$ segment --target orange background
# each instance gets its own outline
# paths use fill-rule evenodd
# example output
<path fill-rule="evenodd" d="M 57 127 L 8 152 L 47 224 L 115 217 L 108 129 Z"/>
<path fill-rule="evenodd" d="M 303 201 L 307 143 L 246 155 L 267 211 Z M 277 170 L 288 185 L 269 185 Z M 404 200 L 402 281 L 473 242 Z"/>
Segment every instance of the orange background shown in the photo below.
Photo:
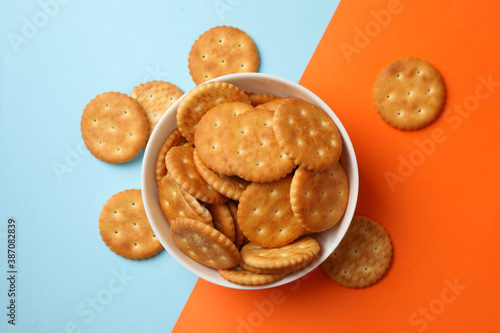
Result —
<path fill-rule="evenodd" d="M 393 242 L 394 254 L 391 268 L 380 282 L 368 288 L 356 290 L 342 287 L 330 280 L 320 267 L 298 282 L 272 289 L 253 291 L 225 289 L 199 279 L 173 331 L 176 332 L 337 332 L 500 332 L 499 306 L 500 294 L 497 238 L 500 234 L 500 178 L 498 174 L 500 157 L 500 2 L 494 1 L 377 0 L 351 1 L 342 0 L 300 82 L 321 97 L 337 114 L 349 133 L 358 157 L 360 176 L 360 189 L 357 214 L 369 216 L 387 228 Z M 376 76 L 385 65 L 399 57 L 418 57 L 428 61 L 440 71 L 446 83 L 447 97 L 445 108 L 438 120 L 425 129 L 409 132 L 394 129 L 381 120 L 372 104 L 372 89 Z"/>

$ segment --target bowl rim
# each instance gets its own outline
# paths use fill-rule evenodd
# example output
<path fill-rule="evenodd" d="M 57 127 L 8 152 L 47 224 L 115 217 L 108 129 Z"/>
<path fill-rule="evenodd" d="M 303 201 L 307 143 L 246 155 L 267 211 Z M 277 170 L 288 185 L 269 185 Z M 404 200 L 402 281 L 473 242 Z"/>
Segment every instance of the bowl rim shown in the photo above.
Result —
<path fill-rule="evenodd" d="M 181 265 L 199 278 L 217 285 L 234 289 L 244 289 L 255 290 L 271 288 L 286 284 L 301 278 L 319 266 L 327 257 L 322 249 L 310 265 L 296 272 L 289 274 L 283 279 L 271 284 L 260 286 L 245 286 L 231 283 L 219 276 L 210 274 L 206 276 L 205 272 L 216 270 L 196 262 L 178 250 L 170 238 L 170 233 L 164 239 L 162 229 L 170 228 L 164 216 L 161 226 L 155 218 L 158 214 L 159 205 L 158 194 L 158 188 L 155 181 L 154 172 L 156 161 L 156 157 L 169 131 L 163 129 L 171 118 L 175 118 L 177 107 L 187 93 L 186 92 L 168 108 L 152 132 L 144 153 L 141 172 L 141 189 L 145 211 L 152 228 L 165 250 Z M 349 195 L 348 204 L 343 217 L 333 228 L 338 228 L 339 236 L 331 246 L 330 254 L 338 245 L 343 238 L 351 222 L 357 204 L 359 188 L 359 174 L 357 160 L 354 148 L 347 132 L 341 121 L 333 111 L 323 100 L 308 89 L 296 82 L 270 74 L 260 73 L 240 73 L 221 76 L 208 81 L 201 84 L 215 81 L 232 83 L 244 90 L 245 84 L 232 82 L 244 79 L 271 82 L 278 91 L 272 93 L 279 96 L 279 89 L 296 91 L 293 97 L 299 97 L 309 101 L 322 109 L 335 121 L 342 138 L 343 148 L 341 159 L 348 175 L 349 183 Z M 270 93 L 268 88 L 261 89 L 252 89 L 252 93 Z M 320 242 L 325 233 L 320 233 L 313 236 Z M 157 139 L 160 131 L 164 131 L 163 139 Z M 150 204 L 158 206 L 151 209 Z M 154 188 L 152 196 L 150 186 Z"/>

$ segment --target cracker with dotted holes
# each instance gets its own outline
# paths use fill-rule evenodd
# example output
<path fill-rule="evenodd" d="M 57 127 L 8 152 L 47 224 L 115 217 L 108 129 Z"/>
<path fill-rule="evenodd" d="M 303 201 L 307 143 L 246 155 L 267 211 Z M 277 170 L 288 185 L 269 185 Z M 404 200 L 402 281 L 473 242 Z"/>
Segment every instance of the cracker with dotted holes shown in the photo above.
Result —
<path fill-rule="evenodd" d="M 254 110 L 253 106 L 247 103 L 239 102 L 227 102 L 218 105 L 206 112 L 199 121 L 196 130 L 194 137 L 194 143 L 199 156 L 205 165 L 213 171 L 222 175 L 232 175 L 234 174 L 227 164 L 222 155 L 222 146 L 226 143 L 222 141 L 222 135 L 231 119 L 249 110 Z"/>
<path fill-rule="evenodd" d="M 392 246 L 390 238 L 388 234 L 384 228 L 376 222 L 367 217 L 355 215 L 346 234 L 338 246 L 334 251 L 322 264 L 323 268 L 331 279 L 343 286 L 353 288 L 360 288 L 369 286 L 380 280 L 386 273 L 392 261 Z"/>
<path fill-rule="evenodd" d="M 171 148 L 185 144 L 185 140 L 182 136 L 178 128 L 171 131 L 160 148 L 159 152 L 158 152 L 155 164 L 155 179 L 157 186 L 158 186 L 161 179 L 166 175 L 167 171 L 165 160 L 166 155 Z"/>
<path fill-rule="evenodd" d="M 115 253 L 126 258 L 133 259 L 144 259 L 152 256 L 156 254 L 162 249 L 162 245 L 156 237 L 151 227 L 147 218 L 142 199 L 141 189 L 130 189 L 118 193 L 109 198 L 103 207 L 99 217 L 99 224 L 100 234 L 105 244 Z"/>
<path fill-rule="evenodd" d="M 382 119 L 390 125 L 396 128 L 404 130 L 416 130 L 425 127 L 434 121 L 440 114 L 444 106 L 446 93 L 444 83 L 440 74 L 432 65 L 423 60 L 408 57 L 396 60 L 385 67 L 379 74 L 374 85 L 373 92 L 373 97 L 375 106 Z"/>
<path fill-rule="evenodd" d="M 273 110 L 255 109 L 243 113 L 232 119 L 226 130 L 223 133 L 222 139 L 225 144 L 222 149 L 224 156 L 229 167 L 235 174 L 248 181 L 257 182 L 271 182 L 284 177 L 294 169 L 295 165 L 282 150 L 279 145 L 274 134 L 273 127 Z"/>
<path fill-rule="evenodd" d="M 278 105 L 282 103 L 284 101 L 291 98 L 292 97 L 280 97 L 266 102 L 261 104 L 257 104 L 255 107 L 259 109 L 266 109 L 274 111 L 276 111 Z"/>
<path fill-rule="evenodd" d="M 207 208 L 211 214 L 213 223 L 215 228 L 225 235 L 229 239 L 234 243 L 235 239 L 235 223 L 233 218 L 231 212 L 228 207 L 224 202 L 220 204 L 207 204 Z"/>
<path fill-rule="evenodd" d="M 190 74 L 193 80 L 197 85 L 213 78 L 227 74 L 249 72 L 257 72 L 259 63 L 259 57 L 257 49 L 252 39 L 243 31 L 237 28 L 229 26 L 217 26 L 206 31 L 194 42 L 191 48 L 188 59 L 188 66 Z"/>
<path fill-rule="evenodd" d="M 223 234 L 216 229 L 210 226 L 196 220 L 184 218 L 177 218 L 170 224 L 170 232 L 172 239 L 177 247 L 185 254 L 197 262 L 210 267 L 218 269 L 229 269 L 238 265 L 240 261 L 240 253 L 234 244 Z"/>
<path fill-rule="evenodd" d="M 243 246 L 241 250 L 241 261 L 250 266 L 262 269 L 282 269 L 299 265 L 305 262 L 311 261 L 320 252 L 320 245 L 313 237 L 305 236 L 285 246 L 273 248 L 264 248 L 251 242 Z"/>
<path fill-rule="evenodd" d="M 225 197 L 238 201 L 241 195 L 246 188 L 249 184 L 249 182 L 237 176 L 227 176 L 218 174 L 214 172 L 205 165 L 201 160 L 198 155 L 197 148 L 194 148 L 193 158 L 196 168 L 203 179 L 216 191 Z"/>
<path fill-rule="evenodd" d="M 148 122 L 148 138 L 167 109 L 179 98 L 184 94 L 176 85 L 163 81 L 150 81 L 134 87 L 130 95 L 134 99 L 138 102 L 145 112 Z"/>
<path fill-rule="evenodd" d="M 321 171 L 310 171 L 299 167 L 294 173 L 291 185 L 290 196 L 290 200 L 293 212 L 299 224 L 307 230 L 313 232 L 319 232 L 324 231 L 334 226 L 343 216 L 347 206 L 349 190 L 348 185 L 348 178 L 341 164 L 337 163 L 334 167 Z"/>
<path fill-rule="evenodd" d="M 227 102 L 242 102 L 250 104 L 249 96 L 238 87 L 230 83 L 224 82 L 208 82 L 192 89 L 183 97 L 178 106 L 176 117 L 178 127 L 184 137 L 190 142 L 194 142 L 194 137 L 198 123 L 205 113 L 217 105 Z"/>
<path fill-rule="evenodd" d="M 106 92 L 97 96 L 88 103 L 84 109 L 81 119 L 81 131 L 84 142 L 88 150 L 97 158 L 105 162 L 112 163 L 121 163 L 126 162 L 136 157 L 145 146 L 148 134 L 148 125 L 146 116 L 144 111 L 141 107 L 134 99 L 127 95 L 116 92 Z"/>
<path fill-rule="evenodd" d="M 296 220 L 291 208 L 290 199 L 290 187 L 293 176 L 289 175 L 275 182 L 265 183 L 260 183 L 254 182 L 247 187 L 240 198 L 237 214 L 239 226 L 248 240 L 262 247 L 278 247 L 286 245 L 290 243 L 305 233 L 304 229 Z"/>
<path fill-rule="evenodd" d="M 168 172 L 167 175 L 161 179 L 158 189 L 158 195 L 160 207 L 163 214 L 168 223 L 178 217 L 192 218 L 200 221 L 203 223 L 213 226 L 211 214 L 199 201 L 188 193 L 178 184 L 175 181 Z"/>
<path fill-rule="evenodd" d="M 226 280 L 232 283 L 240 285 L 251 286 L 260 286 L 270 284 L 282 280 L 286 274 L 279 273 L 275 274 L 269 274 L 257 273 L 246 270 L 240 266 L 237 266 L 231 269 L 219 270 L 219 274 Z"/>
<path fill-rule="evenodd" d="M 193 158 L 194 147 L 186 146 L 178 146 L 170 149 L 167 154 L 165 160 L 168 173 L 171 174 L 173 179 L 187 192 L 197 199 L 206 203 L 222 203 L 227 201 L 228 199 L 215 190 L 205 181 L 196 168 Z"/>
<path fill-rule="evenodd" d="M 336 164 L 340 157 L 342 149 L 342 140 L 337 126 L 327 113 L 318 107 L 300 98 L 291 98 L 284 101 L 278 105 L 274 114 L 273 121 L 275 134 L 280 146 L 287 155 L 292 160 L 298 165 L 309 170 L 324 170 L 329 168 Z"/>

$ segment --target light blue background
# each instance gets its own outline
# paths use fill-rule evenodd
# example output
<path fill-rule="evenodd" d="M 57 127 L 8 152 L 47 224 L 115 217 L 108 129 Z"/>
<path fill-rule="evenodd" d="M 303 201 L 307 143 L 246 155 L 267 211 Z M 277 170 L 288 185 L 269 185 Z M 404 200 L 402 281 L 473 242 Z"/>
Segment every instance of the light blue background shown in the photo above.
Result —
<path fill-rule="evenodd" d="M 128 188 L 140 188 L 142 153 L 132 161 L 121 165 L 106 164 L 96 159 L 84 148 L 80 130 L 80 119 L 83 108 L 95 96 L 106 91 L 130 93 L 134 86 L 150 80 L 164 80 L 175 84 L 185 92 L 194 87 L 187 68 L 188 53 L 194 40 L 207 29 L 219 25 L 233 25 L 247 32 L 255 42 L 260 52 L 260 72 L 277 75 L 298 82 L 338 4 L 338 0 L 310 1 L 257 1 L 251 0 L 173 1 L 160 0 L 136 1 L 1 0 L 0 6 L 0 332 L 142 332 L 156 330 L 171 331 L 197 279 L 173 260 L 166 251 L 145 261 L 132 261 L 117 256 L 105 246 L 99 235 L 98 218 L 102 206 L 111 195 Z M 11 216 L 17 221 L 17 246 L 16 327 L 7 324 L 7 221 Z"/>

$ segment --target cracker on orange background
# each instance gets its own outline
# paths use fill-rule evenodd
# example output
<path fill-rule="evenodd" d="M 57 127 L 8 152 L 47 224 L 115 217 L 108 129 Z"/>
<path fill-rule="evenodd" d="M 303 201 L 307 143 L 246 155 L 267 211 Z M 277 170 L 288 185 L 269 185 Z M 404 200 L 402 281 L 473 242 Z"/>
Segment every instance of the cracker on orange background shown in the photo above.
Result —
<path fill-rule="evenodd" d="M 166 175 L 167 171 L 165 160 L 166 155 L 169 150 L 173 147 L 185 144 L 185 140 L 182 136 L 178 128 L 174 128 L 176 129 L 172 130 L 165 140 L 160 149 L 157 155 L 155 166 L 155 179 L 157 186 L 158 186 L 161 179 Z"/>
<path fill-rule="evenodd" d="M 298 168 L 294 173 L 291 185 L 290 196 L 290 200 L 293 212 L 299 224 L 307 230 L 313 232 L 319 232 L 324 231 L 334 226 L 343 216 L 347 206 L 349 190 L 347 176 L 341 164 L 337 163 L 331 168 L 321 171 L 310 171 L 303 168 Z"/>
<path fill-rule="evenodd" d="M 213 171 L 222 175 L 232 175 L 234 174 L 227 164 L 222 152 L 222 148 L 225 143 L 222 138 L 222 135 L 232 118 L 236 117 L 240 114 L 249 110 L 254 110 L 253 106 L 247 103 L 239 102 L 227 102 L 218 105 L 206 112 L 199 121 L 196 130 L 194 137 L 194 142 L 198 155 L 205 165 Z"/>
<path fill-rule="evenodd" d="M 304 236 L 285 246 L 273 248 L 265 248 L 251 242 L 244 245 L 241 250 L 241 261 L 250 266 L 261 269 L 282 269 L 299 265 L 305 262 L 308 262 L 314 258 L 320 251 L 320 244 L 313 238 L 308 236 Z"/>
<path fill-rule="evenodd" d="M 169 224 L 178 217 L 184 217 L 198 220 L 206 224 L 213 226 L 212 217 L 210 213 L 205 206 L 201 205 L 198 200 L 185 191 L 172 177 L 169 172 L 167 175 L 161 179 L 158 189 L 158 197 L 161 210 L 165 218 Z"/>
<path fill-rule="evenodd" d="M 172 239 L 177 247 L 185 254 L 194 260 L 204 265 L 218 269 L 229 269 L 238 265 L 240 261 L 240 253 L 234 244 L 223 234 L 216 229 L 208 225 L 193 219 L 183 218 L 177 218 L 170 224 L 170 232 Z"/>
<path fill-rule="evenodd" d="M 99 218 L 99 228 L 102 239 L 109 248 L 118 255 L 131 259 L 144 259 L 152 256 L 156 254 L 162 249 L 162 245 L 156 237 L 151 227 L 147 218 L 142 199 L 141 189 L 131 189 L 117 193 L 107 200 L 101 211 Z"/>
<path fill-rule="evenodd" d="M 280 179 L 288 174 L 295 168 L 295 164 L 287 156 L 280 147 L 273 132 L 273 111 L 262 109 L 256 109 L 247 111 L 232 119 L 226 130 L 223 134 L 223 140 L 225 143 L 222 150 L 227 163 L 230 168 L 235 174 L 248 181 L 257 182 L 269 182 Z"/>
<path fill-rule="evenodd" d="M 394 61 L 385 67 L 379 74 L 374 85 L 373 92 L 373 97 L 375 106 L 382 119 L 390 125 L 396 128 L 404 130 L 414 130 L 422 128 L 433 122 L 439 115 L 443 109 L 446 95 L 444 82 L 439 72 L 429 63 L 420 59 L 408 57 L 399 59 Z"/>
<path fill-rule="evenodd" d="M 211 214 L 213 223 L 215 228 L 225 235 L 229 239 L 234 243 L 235 239 L 235 222 L 232 216 L 231 212 L 228 207 L 224 202 L 220 204 L 207 204 L 207 208 Z"/>
<path fill-rule="evenodd" d="M 337 248 L 334 251 L 322 264 L 323 268 L 331 279 L 343 286 L 353 288 L 360 288 L 369 286 L 380 280 L 386 273 L 390 266 L 392 259 L 392 244 L 389 236 L 385 229 L 378 223 L 367 217 L 356 215 L 353 219 L 347 232 Z"/>
<path fill-rule="evenodd" d="M 88 150 L 97 158 L 103 161 L 111 163 L 121 163 L 126 162 L 136 157 L 144 147 L 148 136 L 148 125 L 146 116 L 144 111 L 141 107 L 134 99 L 127 95 L 116 92 L 106 92 L 97 96 L 88 103 L 84 109 L 81 119 L 81 131 L 84 142 Z"/>
<path fill-rule="evenodd" d="M 130 95 L 134 99 L 136 100 L 145 112 L 148 122 L 148 137 L 149 137 L 164 113 L 175 101 L 183 95 L 182 90 L 172 83 L 158 80 L 159 81 L 150 81 L 134 87 Z"/>
<path fill-rule="evenodd" d="M 309 170 L 322 170 L 330 168 L 337 163 L 340 157 L 342 149 L 342 141 L 339 130 L 333 120 L 320 108 L 300 98 L 290 98 L 279 104 L 274 114 L 273 119 L 274 132 L 281 148 L 294 163 Z"/>
<path fill-rule="evenodd" d="M 279 247 L 289 244 L 300 236 L 305 233 L 304 229 L 296 220 L 291 208 L 290 199 L 290 187 L 292 179 L 291 174 L 277 181 L 266 183 L 260 183 L 254 182 L 247 187 L 240 198 L 237 214 L 239 226 L 248 240 L 262 247 Z"/>
<path fill-rule="evenodd" d="M 227 176 L 216 173 L 208 168 L 201 160 L 198 155 L 197 148 L 195 148 L 193 155 L 193 159 L 196 167 L 202 178 L 216 191 L 225 197 L 238 201 L 240 197 L 243 192 L 249 184 L 249 182 L 237 176 Z"/>
<path fill-rule="evenodd" d="M 241 266 L 237 266 L 230 269 L 223 269 L 219 270 L 220 275 L 225 279 L 230 282 L 235 284 L 249 286 L 258 286 L 270 284 L 282 280 L 286 274 L 279 274 L 281 273 L 271 274 L 257 273 L 245 270 Z"/>
<path fill-rule="evenodd" d="M 222 203 L 227 201 L 228 199 L 212 188 L 203 178 L 198 171 L 194 163 L 193 157 L 194 147 L 186 146 L 178 146 L 170 149 L 165 158 L 167 170 L 174 180 L 187 192 L 197 199 L 206 203 Z"/>
<path fill-rule="evenodd" d="M 238 87 L 230 83 L 224 82 L 209 82 L 200 85 L 189 91 L 180 102 L 176 114 L 178 128 L 186 139 L 190 142 L 194 142 L 194 137 L 198 123 L 205 113 L 217 105 L 227 102 L 242 102 L 250 104 L 249 96 Z"/>
<path fill-rule="evenodd" d="M 257 72 L 259 63 L 259 55 L 256 47 L 252 39 L 243 31 L 237 28 L 229 26 L 217 26 L 206 31 L 194 42 L 191 48 L 188 59 L 188 66 L 190 74 L 193 80 L 197 85 L 213 78 L 227 74 L 247 72 Z"/>

